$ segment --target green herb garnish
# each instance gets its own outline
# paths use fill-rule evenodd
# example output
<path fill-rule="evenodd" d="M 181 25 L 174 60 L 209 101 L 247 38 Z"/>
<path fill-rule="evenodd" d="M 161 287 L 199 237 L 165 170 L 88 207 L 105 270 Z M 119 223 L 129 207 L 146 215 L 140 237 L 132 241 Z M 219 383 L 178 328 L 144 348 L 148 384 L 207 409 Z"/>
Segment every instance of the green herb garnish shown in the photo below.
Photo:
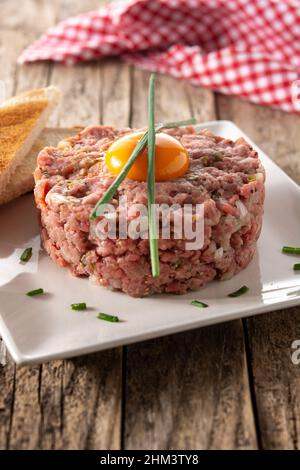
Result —
<path fill-rule="evenodd" d="M 32 248 L 30 247 L 25 249 L 20 257 L 20 262 L 25 263 L 29 261 L 32 255 Z"/>
<path fill-rule="evenodd" d="M 148 138 L 148 215 L 149 235 L 150 253 L 152 273 L 152 277 L 158 277 L 160 273 L 159 258 L 157 235 L 156 215 L 155 204 L 155 121 L 154 117 L 155 83 L 155 76 L 153 73 L 150 78 L 149 87 L 149 100 L 148 104 L 149 108 L 148 123 L 149 121 Z"/>
<path fill-rule="evenodd" d="M 300 271 L 300 263 L 296 264 L 294 264 L 293 269 L 295 271 Z"/>
<path fill-rule="evenodd" d="M 111 322 L 118 322 L 120 321 L 118 317 L 116 316 L 111 315 L 100 312 L 100 313 L 97 314 L 97 318 L 103 320 Z"/>
<path fill-rule="evenodd" d="M 209 307 L 209 305 L 203 302 L 197 300 L 193 300 L 192 302 L 191 300 L 191 305 L 192 305 L 199 308 L 205 308 Z"/>
<path fill-rule="evenodd" d="M 71 304 L 71 309 L 75 311 L 79 311 L 86 310 L 87 306 L 86 303 L 73 303 L 75 304 Z"/>
<path fill-rule="evenodd" d="M 282 251 L 282 253 L 291 254 L 300 255 L 300 247 L 283 246 Z"/>
<path fill-rule="evenodd" d="M 31 297 L 39 295 L 44 294 L 44 289 L 40 288 L 38 289 L 37 289 L 27 292 L 26 295 Z"/>
<path fill-rule="evenodd" d="M 239 289 L 236 291 L 229 294 L 228 293 L 228 297 L 238 297 L 248 292 L 249 290 L 249 288 L 248 287 L 244 285 L 245 286 L 243 286 Z"/>

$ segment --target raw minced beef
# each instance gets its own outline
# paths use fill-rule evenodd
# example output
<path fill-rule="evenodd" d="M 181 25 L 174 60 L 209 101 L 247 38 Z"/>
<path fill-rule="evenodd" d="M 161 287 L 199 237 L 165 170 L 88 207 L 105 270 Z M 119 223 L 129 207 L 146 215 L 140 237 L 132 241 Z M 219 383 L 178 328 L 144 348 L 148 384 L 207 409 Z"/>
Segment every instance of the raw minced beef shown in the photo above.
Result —
<path fill-rule="evenodd" d="M 262 224 L 265 174 L 257 154 L 242 137 L 235 142 L 214 135 L 208 131 L 197 132 L 191 127 L 167 130 L 187 148 L 190 159 L 190 166 L 186 176 L 169 181 L 156 183 L 156 202 L 169 204 L 204 204 L 204 246 L 197 250 L 186 250 L 185 239 L 159 239 L 160 277 L 152 278 L 148 239 L 112 239 L 100 240 L 95 231 L 96 221 L 90 221 L 91 210 L 115 178 L 105 166 L 104 154 L 113 141 L 133 130 L 129 129 L 116 129 L 106 126 L 93 126 L 62 142 L 56 148 L 47 147 L 39 153 L 35 175 L 35 199 L 40 212 L 42 241 L 45 249 L 52 259 L 61 266 L 67 267 L 76 276 L 87 276 L 101 285 L 123 291 L 133 296 L 145 296 L 150 294 L 166 292 L 180 294 L 200 288 L 213 279 L 229 278 L 247 266 L 254 255 Z M 147 204 L 147 183 L 127 179 L 121 185 L 112 203 L 117 204 L 119 196 L 126 196 L 128 205 L 137 204 Z M 133 212 L 128 218 L 137 216 Z"/>

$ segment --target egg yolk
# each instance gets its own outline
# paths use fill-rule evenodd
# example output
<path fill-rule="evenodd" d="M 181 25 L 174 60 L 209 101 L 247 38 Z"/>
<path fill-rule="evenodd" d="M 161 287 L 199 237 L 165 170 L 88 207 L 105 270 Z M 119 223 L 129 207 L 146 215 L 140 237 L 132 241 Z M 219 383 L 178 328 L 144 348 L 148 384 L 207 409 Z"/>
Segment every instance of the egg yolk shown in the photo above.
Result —
<path fill-rule="evenodd" d="M 187 151 L 183 145 L 176 139 L 168 134 L 159 133 L 156 135 L 155 148 L 155 181 L 162 181 L 171 180 L 182 176 L 187 172 L 189 165 L 189 159 Z M 115 141 L 109 148 L 106 154 L 105 159 L 107 167 L 113 174 L 118 175 L 128 160 L 138 142 L 143 136 L 143 132 L 138 132 L 126 135 Z M 127 175 L 131 179 L 139 181 L 147 181 L 148 163 L 148 152 L 146 147 L 144 151 L 137 158 Z"/>

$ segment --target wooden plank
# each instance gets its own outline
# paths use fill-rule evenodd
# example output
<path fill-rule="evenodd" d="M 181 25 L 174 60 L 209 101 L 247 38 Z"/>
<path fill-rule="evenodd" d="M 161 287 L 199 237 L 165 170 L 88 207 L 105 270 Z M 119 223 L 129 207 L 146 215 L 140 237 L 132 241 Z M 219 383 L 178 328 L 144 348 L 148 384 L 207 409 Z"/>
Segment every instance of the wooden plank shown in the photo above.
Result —
<path fill-rule="evenodd" d="M 36 367 L 29 369 L 19 369 L 16 373 L 16 367 L 8 356 L 5 366 L 0 366 L 1 397 L 0 414 L 0 449 L 11 448 L 11 441 L 17 441 L 21 448 L 36 447 L 38 440 L 38 432 L 40 420 L 38 411 L 32 414 L 32 409 L 38 409 L 38 397 L 40 368 Z M 24 0 L 21 9 L 16 8 L 16 4 L 5 0 L 1 5 L 0 49 L 0 80 L 3 80 L 6 86 L 6 94 L 9 96 L 27 87 L 26 82 L 30 84 L 30 88 L 44 85 L 46 81 L 47 66 L 37 66 L 35 73 L 22 74 L 16 63 L 17 57 L 21 52 L 34 38 L 37 32 L 41 33 L 43 28 L 47 28 L 51 21 L 51 15 L 45 1 L 38 3 L 42 8 L 41 14 L 36 26 L 36 33 L 32 31 L 29 27 L 30 22 L 35 15 L 38 4 L 37 0 Z M 28 432 L 23 433 L 23 429 L 30 423 Z M 19 400 L 22 395 L 27 396 L 28 400 Z M 14 417 L 19 418 L 14 421 Z M 5 21 L 5 25 L 1 24 Z"/>
<path fill-rule="evenodd" d="M 14 396 L 14 372 L 15 366 L 12 361 L 8 358 L 6 358 L 6 351 L 3 351 L 3 346 L 0 339 L 0 347 L 3 353 L 2 360 L 0 364 L 0 388 L 1 392 L 0 395 L 0 450 L 3 450 L 7 448 L 9 443 L 9 436 L 11 424 L 11 419 Z"/>
<path fill-rule="evenodd" d="M 13 415 L 18 415 L 23 417 L 17 423 L 20 439 L 22 440 L 22 427 L 30 413 L 30 422 L 33 427 L 31 430 L 31 435 L 25 436 L 26 446 L 34 446 L 37 441 L 37 430 L 39 426 L 39 419 L 38 414 L 35 410 L 37 403 L 39 368 L 25 369 L 17 375 L 15 366 L 8 356 L 6 364 L 0 366 L 1 399 L 0 408 L 0 449 L 10 448 L 13 420 Z M 15 93 L 18 88 L 17 83 L 18 68 L 16 64 L 16 59 L 23 49 L 33 38 L 32 31 L 23 31 L 21 26 L 29 10 L 32 11 L 32 8 L 37 8 L 37 1 L 26 0 L 23 4 L 22 9 L 17 9 L 15 3 L 13 6 L 12 2 L 4 1 L 1 5 L 0 50 L 0 80 L 3 80 L 5 84 L 7 97 Z M 20 402 L 17 397 L 26 388 L 27 395 L 30 396 L 30 407 L 27 406 L 27 402 Z M 48 15 L 41 14 L 39 25 L 43 28 L 43 22 Z M 6 18 L 5 28 L 2 23 Z"/>
<path fill-rule="evenodd" d="M 7 437 L 7 447 L 10 449 L 37 449 L 39 446 L 39 432 L 41 421 L 41 415 L 39 403 L 39 392 L 40 382 L 41 366 L 26 368 L 16 367 L 15 371 L 13 395 L 13 405 L 11 409 L 11 414 L 10 418 L 11 422 L 8 436 Z"/>
<path fill-rule="evenodd" d="M 254 449 L 257 444 L 249 389 L 242 323 L 237 321 L 229 323 L 149 341 L 126 348 L 126 375 L 124 427 L 124 448 L 129 449 Z M 213 95 L 208 91 L 197 89 L 168 77 L 159 76 L 157 83 L 156 116 L 157 121 L 194 116 L 200 121 L 215 118 Z M 132 125 L 138 127 L 147 123 L 147 99 L 148 73 L 134 69 L 132 95 Z"/>
<path fill-rule="evenodd" d="M 293 364 L 291 358 L 293 350 L 291 347 L 294 340 L 300 340 L 300 322 L 299 318 L 300 307 L 292 308 L 248 319 L 246 323 L 249 336 L 250 358 L 253 372 L 256 404 L 261 437 L 262 447 L 269 450 L 284 449 L 300 450 L 300 366 Z"/>
<path fill-rule="evenodd" d="M 101 119 L 104 124 L 119 127 L 126 127 L 129 125 L 130 117 L 130 104 L 131 82 L 131 70 L 129 66 L 117 60 L 111 59 L 107 59 L 102 61 L 100 70 L 102 83 L 101 108 Z"/>
<path fill-rule="evenodd" d="M 39 447 L 45 449 L 105 449 L 107 450 L 120 448 L 121 384 L 121 351 L 114 349 L 109 351 L 66 361 L 57 361 L 43 366 L 40 391 L 41 422 Z"/>
<path fill-rule="evenodd" d="M 41 399 L 43 403 L 43 426 L 41 448 L 50 448 L 79 449 L 83 448 L 94 449 L 116 449 L 120 447 L 121 433 L 122 350 L 120 348 L 73 361 L 57 361 L 56 366 L 48 365 L 43 366 L 41 393 Z M 80 116 L 80 122 L 84 124 L 98 123 L 100 110 L 107 122 L 114 123 L 119 117 L 114 114 L 123 111 L 124 116 L 128 115 L 129 103 L 129 81 L 130 77 L 128 67 L 119 64 L 114 68 L 109 64 L 93 65 L 75 67 L 78 86 L 72 87 L 72 69 L 67 70 L 62 66 L 56 66 L 53 71 L 52 79 L 55 84 L 64 90 L 64 105 L 60 110 L 59 124 L 64 126 L 71 123 L 70 116 L 70 108 L 73 116 Z M 62 411 L 59 405 L 62 396 L 64 405 Z M 108 88 L 113 82 L 114 88 Z M 109 102 L 105 99 L 109 95 Z M 125 119 L 124 125 L 129 121 Z"/>
<path fill-rule="evenodd" d="M 251 364 L 255 397 L 262 447 L 266 449 L 300 449 L 300 367 L 293 364 L 291 360 L 292 349 L 291 344 L 296 339 L 300 339 L 300 308 L 296 307 L 248 319 L 245 323 L 249 338 L 249 359 Z M 244 102 L 240 100 L 219 96 L 218 101 L 220 118 L 233 120 L 280 166 L 298 183 L 300 183 L 300 117 Z M 271 178 L 272 174 L 266 177 Z"/>
<path fill-rule="evenodd" d="M 214 120 L 216 119 L 215 104 L 215 95 L 210 91 L 206 89 L 197 87 L 190 85 L 186 85 L 187 95 L 189 104 L 191 111 L 192 116 L 196 118 L 197 123 Z"/>
<path fill-rule="evenodd" d="M 22 0 L 22 5 L 21 7 L 18 1 L 6 0 L 0 0 L 1 9 L 0 24 L 0 29 L 4 29 L 12 31 L 17 35 L 21 33 L 25 36 L 24 40 L 29 44 L 32 39 L 30 36 L 35 36 L 35 38 L 44 33 L 46 29 L 55 23 L 58 8 L 60 0 L 53 0 L 50 2 L 47 0 Z"/>
<path fill-rule="evenodd" d="M 12 35 L 11 39 L 6 39 L 6 45 L 10 45 L 14 50 L 15 59 L 25 47 L 30 44 L 49 28 L 58 22 L 82 12 L 98 9 L 100 4 L 105 2 L 105 0 L 86 0 L 84 3 L 80 0 L 53 0 L 50 2 L 47 0 L 27 0 L 23 1 L 22 13 L 16 14 L 16 8 L 11 0 L 4 0 L 5 6 L 8 11 L 7 17 L 6 30 L 8 27 L 7 35 Z M 52 68 L 56 69 L 57 65 L 52 66 L 47 63 L 37 63 L 15 67 L 15 60 L 11 61 L 16 69 L 16 80 L 18 87 L 18 91 L 46 86 L 50 78 Z M 82 73 L 79 73 L 78 80 L 75 79 L 74 68 L 61 66 L 66 73 L 66 87 L 71 80 L 72 85 L 83 92 L 84 81 L 82 81 Z M 51 119 L 50 123 L 54 126 L 58 123 L 58 112 Z M 39 21 L 34 21 L 38 10 Z M 79 114 L 77 124 L 83 115 Z M 70 115 L 70 123 L 73 119 Z"/>
<path fill-rule="evenodd" d="M 0 382 L 3 386 L 0 404 L 0 447 L 15 449 L 102 449 L 116 449 L 120 447 L 122 370 L 122 349 L 118 349 L 69 361 L 57 361 L 41 366 L 26 368 L 14 367 L 10 360 L 5 367 L 0 367 Z M 9 81 L 9 93 L 34 86 L 43 86 L 51 80 L 65 92 L 63 106 L 52 122 L 65 126 L 81 123 L 85 124 L 98 123 L 100 118 L 100 105 L 102 101 L 102 89 L 100 75 L 100 65 L 96 64 L 71 68 L 55 65 L 50 75 L 46 64 L 33 64 L 16 69 L 14 61 L 25 45 L 21 40 L 20 46 L 13 45 L 14 32 L 9 30 L 9 24 L 3 43 L 7 54 L 3 60 L 8 70 L 4 77 Z M 58 1 L 52 4 L 55 14 L 49 17 L 58 19 L 99 6 L 99 1 L 77 2 L 79 1 Z M 124 102 L 124 114 L 128 113 L 129 103 L 129 75 L 122 73 L 123 84 L 116 82 L 118 89 L 118 95 L 111 94 L 110 99 L 112 108 L 103 107 L 103 112 L 114 122 L 116 108 L 114 99 L 118 100 L 118 110 Z M 25 8 L 17 12 L 14 21 L 23 24 L 22 18 L 31 17 L 29 24 L 33 25 L 31 12 L 36 12 L 36 1 L 25 0 Z M 40 29 L 46 29 L 49 25 L 39 23 Z M 20 37 L 25 33 L 20 25 Z M 107 71 L 107 82 L 111 79 Z"/>
<path fill-rule="evenodd" d="M 205 328 L 160 339 L 129 347 L 127 357 L 127 373 L 125 438 L 126 448 L 131 449 L 251 449 L 256 447 L 256 441 L 248 386 L 242 329 L 239 321 L 215 327 Z"/>
<path fill-rule="evenodd" d="M 25 65 L 21 66 L 17 66 L 17 59 L 21 52 L 39 36 L 55 23 L 57 13 L 56 8 L 59 0 L 54 0 L 50 3 L 46 0 L 23 0 L 21 9 L 16 6 L 16 2 L 9 0 L 2 0 L 1 7 L 0 32 L 0 47 L 3 51 L 0 55 L 0 79 L 6 83 L 7 93 L 7 97 L 13 94 L 18 90 L 19 92 L 28 89 L 36 88 L 46 86 L 49 66 L 44 63 L 35 64 L 34 67 Z M 37 10 L 38 12 L 38 21 L 36 21 Z"/>
<path fill-rule="evenodd" d="M 22 4 L 22 9 L 16 8 L 16 3 L 9 0 L 2 0 L 1 7 L 0 30 L 0 79 L 4 82 L 7 97 L 30 88 L 38 88 L 47 84 L 48 68 L 48 64 L 37 64 L 33 67 L 22 66 L 22 67 L 17 66 L 17 59 L 22 50 L 26 47 L 41 33 L 54 23 L 56 15 L 55 0 L 50 7 L 48 0 L 25 0 Z M 15 380 L 14 376 L 12 380 L 5 381 L 11 393 L 11 385 Z M 39 22 L 33 21 L 36 16 L 37 9 L 39 9 Z M 8 369 L 15 371 L 9 360 L 6 373 Z M 5 442 L 1 439 L 0 446 Z"/>
<path fill-rule="evenodd" d="M 87 12 L 94 10 L 98 10 L 102 6 L 106 4 L 112 0 L 84 0 L 84 2 L 81 0 L 56 0 L 57 4 L 56 9 L 56 21 L 62 21 L 68 18 L 82 13 Z"/>
<path fill-rule="evenodd" d="M 219 94 L 218 99 L 219 119 L 230 119 L 237 123 L 241 128 L 244 131 L 293 179 L 300 184 L 300 133 L 299 131 L 300 117 L 294 114 L 286 113 L 266 107 L 255 105 L 236 98 L 226 97 Z"/>
<path fill-rule="evenodd" d="M 70 449 L 99 448 L 115 449 L 120 446 L 121 378 L 122 357 L 120 349 L 102 353 L 93 356 L 73 361 L 57 361 L 53 364 L 43 365 L 41 369 L 40 390 L 41 407 L 36 407 L 29 394 L 21 393 L 15 397 L 15 403 L 29 401 L 28 408 L 32 402 L 33 408 L 28 416 L 31 420 L 31 425 L 23 429 L 22 434 L 23 442 L 19 440 L 18 425 L 19 415 L 13 415 L 11 437 L 11 448 L 59 448 Z M 100 95 L 101 88 L 99 78 L 99 71 L 98 66 L 76 67 L 76 82 L 78 86 L 73 86 L 75 69 L 66 69 L 62 66 L 56 66 L 53 70 L 52 78 L 54 83 L 64 91 L 64 100 L 58 119 L 58 123 L 63 126 L 77 123 L 71 119 L 79 119 L 82 124 L 99 123 Z M 32 442 L 32 429 L 38 422 L 39 439 Z M 32 422 L 32 416 L 38 416 L 40 421 Z M 17 370 L 16 382 L 18 382 L 19 369 Z M 28 376 L 27 382 L 31 380 Z"/>
<path fill-rule="evenodd" d="M 100 104 L 101 88 L 99 68 L 97 64 L 89 65 L 79 65 L 75 67 L 68 67 L 59 64 L 54 66 L 51 76 L 51 84 L 57 86 L 62 92 L 62 100 L 60 106 L 49 121 L 50 126 L 65 127 L 73 127 L 77 125 L 87 125 L 99 123 L 100 115 Z"/>
<path fill-rule="evenodd" d="M 74 67 L 60 64 L 52 64 L 49 79 L 52 84 L 58 86 L 64 95 L 59 109 L 54 113 L 49 122 L 50 126 L 72 127 L 78 125 L 88 125 L 98 123 L 100 116 L 99 111 L 101 91 L 100 88 L 100 79 L 99 64 L 95 63 L 90 65 L 85 64 Z M 98 9 L 101 4 L 106 2 L 102 0 L 88 0 L 84 2 L 77 0 L 59 0 L 56 9 L 56 22 L 60 21 L 83 12 Z"/>

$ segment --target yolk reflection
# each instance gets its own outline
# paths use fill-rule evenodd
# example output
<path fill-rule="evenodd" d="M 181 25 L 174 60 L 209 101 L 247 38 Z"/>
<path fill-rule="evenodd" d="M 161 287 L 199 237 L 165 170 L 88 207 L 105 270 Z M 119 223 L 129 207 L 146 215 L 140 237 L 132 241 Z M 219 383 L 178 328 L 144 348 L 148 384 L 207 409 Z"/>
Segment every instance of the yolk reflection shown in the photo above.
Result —
<path fill-rule="evenodd" d="M 156 136 L 155 151 L 155 177 L 156 181 L 165 181 L 174 179 L 182 176 L 187 172 L 189 165 L 189 159 L 187 151 L 183 145 L 175 138 L 165 133 L 158 133 Z M 126 163 L 139 140 L 143 137 L 143 132 L 138 132 L 126 135 L 115 141 L 109 148 L 106 154 L 105 159 L 107 167 L 113 174 L 118 175 Z M 147 181 L 148 159 L 147 147 L 139 156 L 132 166 L 127 175 L 130 179 L 141 181 Z"/>

